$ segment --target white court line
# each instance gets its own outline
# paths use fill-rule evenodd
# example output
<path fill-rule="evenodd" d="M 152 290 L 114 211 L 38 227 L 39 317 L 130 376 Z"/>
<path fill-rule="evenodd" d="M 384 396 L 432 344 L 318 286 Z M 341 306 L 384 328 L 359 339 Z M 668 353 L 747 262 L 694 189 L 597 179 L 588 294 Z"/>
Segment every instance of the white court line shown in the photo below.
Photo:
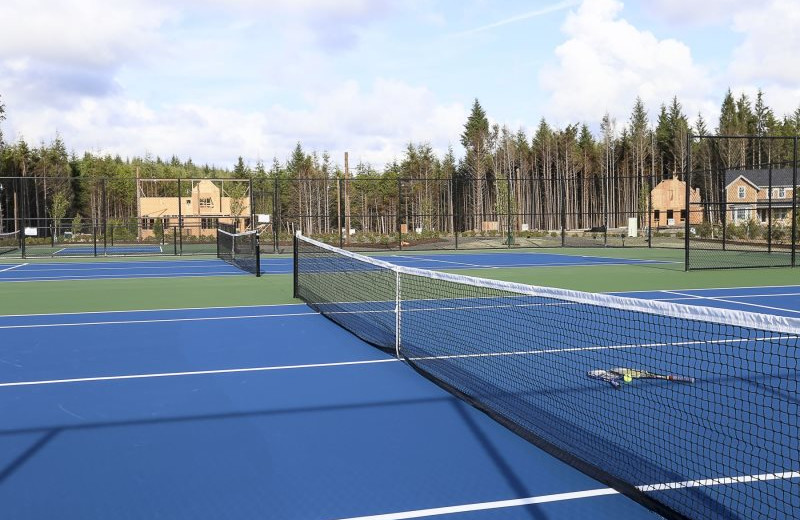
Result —
<path fill-rule="evenodd" d="M 756 304 L 727 299 L 725 298 L 710 296 L 700 296 L 674 291 L 665 290 L 661 292 L 691 298 L 689 299 L 710 300 L 739 305 L 754 307 L 764 310 L 769 310 L 794 313 L 796 314 L 800 314 L 800 310 L 796 310 L 760 304 Z"/>
<path fill-rule="evenodd" d="M 66 248 L 62 248 L 52 253 L 51 252 L 51 256 L 53 256 L 57 255 L 62 252 L 66 250 L 68 248 L 64 247 Z"/>
<path fill-rule="evenodd" d="M 109 376 L 101 376 L 50 380 L 24 381 L 0 383 L 0 387 L 11 387 L 45 385 L 89 382 L 188 376 L 272 371 L 364 365 L 380 363 L 399 362 L 403 360 L 393 357 L 389 357 L 376 360 L 354 361 L 298 365 L 288 365 L 253 367 L 196 371 L 136 374 Z M 680 347 L 698 344 L 715 343 L 728 343 L 746 341 L 746 339 L 728 339 L 708 341 L 687 341 L 683 342 L 581 347 L 545 350 L 538 350 L 440 356 L 414 357 L 408 359 L 413 362 L 417 362 L 454 359 L 469 359 L 508 356 L 553 354 L 590 351 L 666 347 L 678 346 Z M 768 340 L 781 338 L 764 338 Z"/>
<path fill-rule="evenodd" d="M 583 263 L 572 263 L 568 262 L 560 263 L 538 263 L 524 264 L 502 265 L 487 265 L 479 266 L 482 268 L 491 269 L 510 268 L 533 267 L 558 267 L 562 266 L 583 267 L 609 266 L 628 265 L 641 265 L 645 264 L 649 265 L 655 262 L 629 262 L 605 262 Z M 669 262 L 658 262 L 665 264 Z"/>
<path fill-rule="evenodd" d="M 201 265 L 187 265 L 177 266 L 166 264 L 158 266 L 121 266 L 97 267 L 101 262 L 94 264 L 81 264 L 92 266 L 87 268 L 68 268 L 64 267 L 39 269 L 39 271 L 51 272 L 62 271 L 115 271 L 123 270 L 125 271 L 136 270 L 159 269 L 157 270 L 169 269 L 193 267 L 200 269 L 205 268 Z M 37 264 L 37 266 L 46 266 L 49 264 Z M 213 262 L 213 265 L 218 265 L 218 262 Z"/>
<path fill-rule="evenodd" d="M 17 283 L 30 282 L 51 281 L 55 282 L 62 281 L 101 280 L 114 280 L 125 279 L 129 280 L 136 279 L 161 279 L 175 276 L 181 278 L 215 276 L 243 276 L 249 273 L 234 271 L 215 272 L 213 271 L 200 274 L 194 273 L 168 273 L 161 275 L 155 275 L 151 274 L 143 276 L 132 275 L 130 276 L 118 276 L 114 275 L 108 276 L 72 276 L 72 275 L 60 277 L 38 277 L 12 278 L 6 279 L 0 278 L 0 283 Z M 272 273 L 262 273 L 262 277 L 265 274 L 274 274 Z"/>
<path fill-rule="evenodd" d="M 30 264 L 26 263 L 23 263 L 21 264 L 14 265 L 12 266 L 4 269 L 0 269 L 0 272 L 4 272 L 19 268 Z"/>
<path fill-rule="evenodd" d="M 589 498 L 620 494 L 617 490 L 610 488 L 600 488 L 589 490 L 563 493 L 507 500 L 467 504 L 383 514 L 347 518 L 339 520 L 404 520 L 468 512 L 492 510 L 498 509 Z M 648 485 L 637 486 L 638 490 L 646 493 L 651 492 L 745 483 L 778 480 L 790 480 L 800 478 L 800 471 L 788 471 L 787 472 L 753 475 L 747 475 Z"/>
<path fill-rule="evenodd" d="M 51 380 L 27 381 L 0 383 L 0 387 L 12 387 L 45 385 L 90 382 L 156 378 L 227 374 L 287 370 L 363 365 L 396 362 L 401 361 L 396 358 L 381 358 L 383 359 L 312 364 L 253 367 L 196 371 L 140 374 L 89 377 Z"/>
<path fill-rule="evenodd" d="M 320 315 L 315 312 L 304 312 L 301 313 L 267 314 L 249 315 L 227 316 L 195 317 L 181 318 L 172 318 L 141 320 L 122 320 L 87 322 L 63 323 L 28 324 L 10 325 L 0 325 L 0 330 L 11 329 L 26 329 L 43 328 L 66 327 L 91 326 L 133 324 L 164 323 L 180 322 L 211 321 L 268 318 L 308 316 Z"/>
<path fill-rule="evenodd" d="M 725 287 L 693 288 L 671 289 L 669 290 L 682 291 L 709 291 L 728 290 L 751 289 L 778 288 L 800 288 L 800 285 L 767 285 L 765 286 L 745 286 Z M 601 294 L 623 294 L 646 293 L 651 293 L 664 292 L 666 289 L 650 289 L 646 290 L 616 291 L 609 291 Z M 738 295 L 731 295 L 731 297 L 738 297 Z"/>
<path fill-rule="evenodd" d="M 130 260 L 133 258 L 140 258 L 135 256 L 125 257 L 99 257 L 94 261 L 77 261 L 73 262 L 55 261 L 50 261 L 50 257 L 28 257 L 29 263 L 35 266 L 79 266 L 81 265 L 94 267 L 101 264 L 110 265 L 124 264 L 128 269 L 132 266 L 139 266 L 159 264 L 163 264 L 169 266 L 186 266 L 184 264 L 193 266 L 199 264 L 219 264 L 221 260 L 206 254 L 204 258 L 186 259 L 188 257 L 179 257 L 183 260 L 164 259 L 166 257 L 150 256 L 151 260 Z M 84 258 L 82 257 L 72 257 L 75 258 Z"/>
<path fill-rule="evenodd" d="M 399 258 L 410 259 L 418 261 L 426 261 L 435 262 L 458 265 L 479 268 L 483 268 L 488 267 L 482 264 L 475 264 L 463 262 L 450 261 L 446 260 L 432 259 L 428 257 L 419 256 L 399 255 L 391 255 L 392 258 Z"/>
<path fill-rule="evenodd" d="M 347 518 L 342 520 L 403 520 L 469 512 L 490 510 L 539 504 L 578 499 L 619 494 L 616 490 L 609 488 L 590 490 L 538 496 L 525 498 L 442 507 L 383 514 Z"/>
<path fill-rule="evenodd" d="M 299 306 L 305 306 L 305 303 L 290 303 L 286 304 L 262 304 L 250 305 L 228 306 L 196 307 L 170 308 L 150 309 L 116 310 L 89 311 L 79 312 L 41 313 L 0 315 L 0 320 L 12 317 L 56 316 L 78 315 L 91 314 L 108 314 L 131 313 L 161 312 L 184 311 L 222 310 L 229 309 L 255 308 L 264 307 Z"/>

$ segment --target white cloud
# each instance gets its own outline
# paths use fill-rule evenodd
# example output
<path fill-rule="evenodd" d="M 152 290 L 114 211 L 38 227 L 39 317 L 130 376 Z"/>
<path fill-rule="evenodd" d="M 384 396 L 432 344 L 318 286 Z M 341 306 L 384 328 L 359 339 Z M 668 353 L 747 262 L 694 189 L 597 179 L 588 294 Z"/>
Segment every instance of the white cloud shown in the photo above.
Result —
<path fill-rule="evenodd" d="M 157 107 L 117 95 L 105 98 L 85 98 L 68 110 L 49 109 L 9 111 L 15 115 L 7 121 L 11 141 L 21 134 L 31 142 L 51 139 L 58 130 L 67 140 L 67 145 L 77 150 L 94 150 L 127 156 L 150 154 L 168 157 L 174 154 L 184 158 L 192 157 L 195 162 L 231 165 L 240 154 L 253 164 L 257 159 L 286 158 L 299 140 L 306 149 L 329 150 L 336 161 L 340 161 L 344 151 L 350 151 L 353 158 L 380 166 L 398 156 L 410 140 L 430 143 L 441 154 L 459 132 L 467 116 L 466 108 L 458 104 L 440 105 L 429 90 L 396 81 L 378 79 L 366 90 L 352 80 L 337 85 L 325 94 L 309 97 L 304 109 L 291 109 L 277 105 L 263 112 L 252 112 L 188 103 Z"/>
<path fill-rule="evenodd" d="M 3 29 L 0 33 L 0 60 L 26 57 L 32 60 L 83 66 L 100 67 L 114 66 L 124 59 L 147 53 L 157 37 L 157 29 L 173 14 L 171 10 L 147 0 L 122 0 L 110 2 L 101 0 L 4 0 L 0 5 L 0 20 L 4 20 Z"/>
<path fill-rule="evenodd" d="M 557 64 L 543 68 L 540 74 L 540 84 L 549 94 L 547 117 L 555 118 L 560 123 L 582 121 L 598 122 L 606 111 L 619 119 L 626 119 L 636 96 L 640 96 L 648 107 L 653 119 L 658 105 L 677 95 L 689 116 L 701 111 L 708 113 L 713 107 L 706 101 L 712 85 L 707 71 L 693 60 L 689 47 L 675 39 L 659 39 L 650 32 L 639 29 L 620 17 L 623 5 L 615 0 L 585 0 L 577 10 L 568 14 L 563 30 L 569 39 L 555 49 Z"/>
<path fill-rule="evenodd" d="M 721 25 L 727 25 L 730 21 L 733 14 L 755 3 L 751 0 L 649 0 L 643 3 L 644 9 L 650 11 L 660 18 L 679 24 L 698 25 L 712 24 Z"/>
<path fill-rule="evenodd" d="M 800 25 L 800 10 L 796 0 L 772 0 L 741 11 L 734 16 L 733 28 L 744 35 L 742 43 L 734 50 L 729 70 L 731 81 L 734 85 L 752 85 L 764 89 L 770 102 L 780 114 L 794 110 L 798 105 L 800 98 L 800 69 L 796 65 L 800 51 L 800 33 L 797 29 Z"/>

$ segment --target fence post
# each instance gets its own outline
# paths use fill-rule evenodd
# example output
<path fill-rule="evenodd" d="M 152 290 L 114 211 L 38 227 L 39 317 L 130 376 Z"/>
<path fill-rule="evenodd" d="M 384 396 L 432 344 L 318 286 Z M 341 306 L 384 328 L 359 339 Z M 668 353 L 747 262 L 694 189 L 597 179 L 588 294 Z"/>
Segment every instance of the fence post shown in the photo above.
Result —
<path fill-rule="evenodd" d="M 402 218 L 402 181 L 398 176 L 397 187 L 398 198 L 397 215 L 397 219 L 398 245 L 400 251 L 403 247 L 403 242 L 402 225 L 403 221 Z M 406 222 L 406 226 L 408 227 L 408 222 Z"/>
<path fill-rule="evenodd" d="M 298 249 L 299 241 L 296 233 L 292 235 L 293 247 L 293 298 L 299 298 L 298 283 Z"/>
<path fill-rule="evenodd" d="M 102 212 L 101 217 L 102 221 L 103 243 L 103 256 L 107 255 L 107 220 L 108 206 L 106 184 L 106 180 L 104 177 L 101 184 L 102 192 L 102 198 L 101 202 L 102 206 Z"/>
<path fill-rule="evenodd" d="M 793 140 L 793 154 L 792 209 L 792 223 L 791 258 L 791 266 L 796 267 L 796 252 L 798 239 L 797 234 L 798 215 L 797 212 L 798 195 L 797 191 L 798 187 L 798 138 L 796 135 Z"/>
<path fill-rule="evenodd" d="M 25 196 L 25 185 L 24 178 L 19 178 L 19 208 L 18 227 L 20 235 L 21 245 L 21 252 L 22 258 L 26 258 L 26 246 L 25 223 L 25 210 L 26 205 L 24 204 Z"/>
<path fill-rule="evenodd" d="M 561 225 L 561 247 L 566 247 L 566 180 L 564 175 L 560 180 L 561 190 L 561 213 L 560 217 Z"/>
<path fill-rule="evenodd" d="M 342 195 L 344 187 L 343 184 L 343 177 L 337 177 L 337 222 L 339 242 L 339 247 L 341 250 L 344 246 L 344 235 L 345 231 L 344 226 L 345 219 L 344 218 L 344 206 L 342 203 Z"/>
<path fill-rule="evenodd" d="M 690 245 L 690 237 L 691 205 L 690 201 L 691 187 L 691 155 L 692 135 L 690 131 L 687 135 L 687 163 L 686 163 L 684 179 L 685 185 L 685 198 L 686 216 L 684 229 L 685 235 L 684 240 L 685 252 L 684 256 L 685 264 L 685 271 L 688 271 L 690 267 L 689 249 Z"/>
<path fill-rule="evenodd" d="M 279 236 L 281 223 L 280 222 L 280 210 L 279 203 L 280 205 L 279 190 L 279 180 L 277 172 L 273 180 L 273 252 L 276 253 L 280 252 Z"/>
<path fill-rule="evenodd" d="M 648 215 L 647 220 L 648 224 L 647 229 L 647 237 L 648 247 L 652 249 L 652 227 L 653 203 L 652 196 L 654 185 L 653 171 L 651 169 L 650 182 L 648 188 L 649 191 L 648 196 L 648 209 L 647 207 Z"/>
<path fill-rule="evenodd" d="M 181 183 L 181 179 L 179 176 L 177 179 L 177 190 L 178 212 L 178 225 L 179 239 L 178 237 L 179 245 L 179 253 L 182 257 L 183 251 L 182 244 L 183 219 L 182 214 L 182 202 Z"/>
<path fill-rule="evenodd" d="M 511 248 L 514 242 L 513 233 L 511 226 L 512 211 L 511 204 L 512 200 L 511 193 L 511 181 L 512 173 L 513 172 L 509 171 L 507 179 L 507 242 L 508 248 Z"/>
<path fill-rule="evenodd" d="M 768 169 L 768 210 L 767 218 L 768 216 L 767 239 L 767 245 L 768 253 L 772 253 L 772 230 L 773 224 L 772 220 L 773 200 L 773 176 L 772 163 L 770 162 Z"/>
<path fill-rule="evenodd" d="M 257 229 L 257 225 L 255 209 L 254 200 L 253 185 L 253 181 L 252 176 L 249 180 L 249 194 L 250 216 L 250 223 L 251 229 L 255 230 Z"/>
<path fill-rule="evenodd" d="M 454 234 L 455 244 L 456 251 L 459 247 L 458 240 L 459 232 L 458 230 L 460 221 L 458 217 L 458 211 L 459 205 L 456 201 L 456 195 L 459 191 L 459 186 L 460 182 L 458 178 L 452 178 L 451 181 L 452 188 L 451 191 L 451 199 L 453 211 L 452 220 L 452 229 Z"/>

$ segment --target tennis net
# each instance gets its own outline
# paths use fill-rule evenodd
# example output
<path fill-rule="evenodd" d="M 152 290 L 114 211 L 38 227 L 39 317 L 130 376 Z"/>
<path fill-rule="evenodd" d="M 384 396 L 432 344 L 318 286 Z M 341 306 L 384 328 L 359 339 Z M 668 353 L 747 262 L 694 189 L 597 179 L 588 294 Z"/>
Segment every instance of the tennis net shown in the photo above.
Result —
<path fill-rule="evenodd" d="M 234 233 L 218 227 L 217 232 L 217 257 L 235 266 L 244 271 L 260 276 L 260 252 L 257 231 L 250 231 Z"/>
<path fill-rule="evenodd" d="M 0 255 L 11 253 L 19 250 L 20 246 L 20 235 L 19 231 L 14 232 L 0 233 Z"/>
<path fill-rule="evenodd" d="M 397 266 L 299 236 L 295 238 L 294 293 L 315 309 L 360 338 L 408 362 L 417 371 L 538 446 L 668 518 L 790 518 L 800 507 L 800 410 L 798 377 L 800 320 L 790 318 L 509 283 Z M 693 383 L 651 379 L 596 379 L 588 376 L 601 369 L 614 376 L 619 367 L 695 379 Z"/>

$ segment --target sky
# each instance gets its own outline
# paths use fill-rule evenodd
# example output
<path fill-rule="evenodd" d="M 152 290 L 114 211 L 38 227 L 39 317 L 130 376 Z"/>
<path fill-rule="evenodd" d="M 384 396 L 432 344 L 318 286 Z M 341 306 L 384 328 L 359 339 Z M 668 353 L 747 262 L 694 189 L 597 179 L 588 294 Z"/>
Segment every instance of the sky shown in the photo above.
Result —
<path fill-rule="evenodd" d="M 460 135 L 474 99 L 478 99 L 492 122 L 529 132 L 544 118 L 557 127 L 585 122 L 595 129 L 606 112 L 624 127 L 636 96 L 641 97 L 654 120 L 660 105 L 678 96 L 691 120 L 701 113 L 714 125 L 727 88 L 753 96 L 759 87 L 778 116 L 794 111 L 800 103 L 800 30 L 800 0 L 311 0 L 3 0 L 0 7 L 0 99 L 7 107 L 2 128 L 7 141 L 48 142 L 60 134 L 71 151 L 119 154 L 125 157 L 151 155 L 230 167 L 240 155 L 249 164 L 285 160 L 299 141 L 306 150 L 327 151 L 338 164 L 348 150 L 352 160 L 377 165 L 401 158 L 408 142 L 428 143 L 441 155 L 451 146 L 461 156 Z"/>

